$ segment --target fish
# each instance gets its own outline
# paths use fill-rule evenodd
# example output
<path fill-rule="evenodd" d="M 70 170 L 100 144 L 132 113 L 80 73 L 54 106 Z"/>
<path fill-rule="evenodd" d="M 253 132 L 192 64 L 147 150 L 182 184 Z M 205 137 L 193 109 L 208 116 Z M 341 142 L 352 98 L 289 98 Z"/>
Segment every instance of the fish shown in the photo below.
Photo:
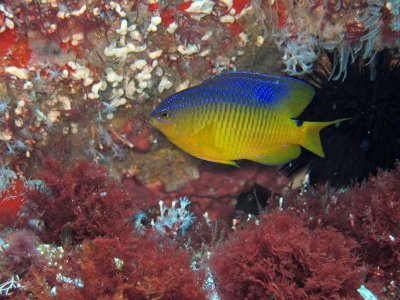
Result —
<path fill-rule="evenodd" d="M 237 166 L 236 161 L 243 160 L 253 161 L 266 165 L 278 165 L 286 163 L 300 156 L 302 147 L 323 158 L 325 156 L 320 137 L 320 131 L 327 126 L 343 121 L 344 119 L 322 122 L 309 122 L 296 120 L 299 116 L 311 102 L 314 96 L 314 88 L 309 84 L 299 79 L 289 77 L 247 72 L 227 72 L 210 78 L 198 85 L 181 91 L 165 99 L 151 112 L 149 123 L 164 134 L 175 145 L 195 157 L 212 162 Z"/>

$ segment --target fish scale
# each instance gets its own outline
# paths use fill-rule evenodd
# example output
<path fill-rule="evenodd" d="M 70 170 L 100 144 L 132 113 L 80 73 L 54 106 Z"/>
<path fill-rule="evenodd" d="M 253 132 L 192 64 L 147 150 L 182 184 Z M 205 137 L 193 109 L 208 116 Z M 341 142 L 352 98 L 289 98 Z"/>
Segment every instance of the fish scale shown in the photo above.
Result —
<path fill-rule="evenodd" d="M 246 159 L 272 165 L 284 163 L 300 155 L 300 146 L 305 148 L 322 157 L 324 156 L 319 134 L 322 128 L 340 121 L 322 122 L 304 122 L 299 128 L 295 120 L 310 103 L 314 94 L 313 88 L 305 82 L 294 78 L 242 72 L 234 72 L 219 75 L 209 79 L 199 85 L 179 92 L 164 100 L 150 115 L 150 123 L 157 128 L 173 143 L 185 151 L 199 158 L 215 162 L 234 165 L 236 160 Z"/>
<path fill-rule="evenodd" d="M 237 154 L 238 155 L 244 155 L 245 152 L 248 147 L 248 141 L 249 124 L 248 119 L 249 113 L 247 109 L 245 109 L 241 114 L 240 129 L 241 127 L 240 132 L 238 135 L 238 139 L 239 141 L 237 147 L 232 147 L 232 148 Z"/>

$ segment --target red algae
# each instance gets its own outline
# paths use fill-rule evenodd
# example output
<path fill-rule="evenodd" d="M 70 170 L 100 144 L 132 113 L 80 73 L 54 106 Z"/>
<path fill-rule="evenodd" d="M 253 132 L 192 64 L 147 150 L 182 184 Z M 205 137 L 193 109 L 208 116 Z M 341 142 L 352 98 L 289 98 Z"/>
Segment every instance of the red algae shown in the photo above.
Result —
<path fill-rule="evenodd" d="M 134 212 L 135 200 L 115 182 L 108 179 L 108 172 L 104 167 L 81 161 L 71 168 L 65 168 L 58 162 L 50 158 L 45 161 L 43 172 L 37 175 L 50 189 L 50 193 L 45 194 L 36 190 L 28 192 L 28 204 L 32 217 L 39 213 L 46 229 L 39 233 L 44 242 L 70 243 L 74 244 L 98 236 L 127 236 L 131 231 L 127 225 Z"/>
<path fill-rule="evenodd" d="M 128 141 L 132 144 L 132 148 L 136 151 L 145 152 L 149 151 L 151 147 L 153 136 L 153 130 L 144 120 L 144 118 L 140 118 L 136 117 L 135 119 L 128 119 L 123 126 L 123 130 L 126 141 Z"/>
<path fill-rule="evenodd" d="M 1 45 L 0 46 L 0 56 L 3 57 L 7 54 L 8 50 L 9 52 L 10 50 L 16 41 L 17 37 L 16 30 L 7 30 L 2 33 L 0 33 L 0 37 L 2 41 Z"/>
<path fill-rule="evenodd" d="M 0 227 L 5 226 L 11 226 L 16 222 L 18 218 L 18 214 L 24 201 L 25 196 L 24 191 L 25 191 L 24 184 L 23 180 L 19 179 L 10 179 L 7 185 L 4 190 L 0 191 Z M 5 180 L 4 178 L 1 180 Z"/>
<path fill-rule="evenodd" d="M 300 196 L 294 191 L 285 201 L 287 206 L 305 212 L 310 218 L 309 227 L 314 228 L 322 228 L 328 226 L 332 226 L 347 236 L 356 240 L 359 246 L 355 248 L 356 253 L 367 267 L 364 271 L 367 284 L 371 281 L 372 289 L 378 296 L 383 295 L 395 299 L 400 292 L 397 284 L 400 280 L 400 243 L 397 237 L 400 233 L 397 225 L 400 221 L 400 207 L 398 187 L 400 186 L 400 170 L 398 166 L 393 172 L 379 171 L 376 177 L 370 177 L 368 182 L 356 185 L 344 191 L 331 191 L 323 186 L 312 188 Z"/>
<path fill-rule="evenodd" d="M 26 289 L 17 294 L 21 297 L 31 294 L 42 299 L 51 299 L 56 291 L 57 299 L 191 299 L 206 299 L 206 291 L 203 290 L 204 272 L 194 272 L 190 269 L 191 261 L 189 254 L 170 241 L 162 240 L 155 236 L 132 236 L 124 239 L 100 237 L 90 240 L 86 240 L 79 249 L 53 255 L 51 264 L 34 264 L 25 276 Z M 50 288 L 51 285 L 53 292 L 49 292 Z"/>
<path fill-rule="evenodd" d="M 40 255 L 36 248 L 38 241 L 39 241 L 37 237 L 33 232 L 24 229 L 11 234 L 8 238 L 8 247 L 4 249 L 1 255 L 3 259 L 4 269 L 8 270 L 12 274 L 23 274 L 27 272 L 32 266 L 36 266 L 40 264 Z"/>
<path fill-rule="evenodd" d="M 211 266 L 219 295 L 224 299 L 236 299 L 273 296 L 277 298 L 318 299 L 331 296 L 346 299 L 353 299 L 360 284 L 365 284 L 378 295 L 382 295 L 382 279 L 397 280 L 395 271 L 398 258 L 388 252 L 390 246 L 395 253 L 397 231 L 387 220 L 397 220 L 395 198 L 390 198 L 391 190 L 398 185 L 398 174 L 380 173 L 376 179 L 372 177 L 367 186 L 354 187 L 347 193 L 334 194 L 322 189 L 300 195 L 294 192 L 284 200 L 285 211 L 271 209 L 273 202 L 269 201 L 266 209 L 271 212 L 262 215 L 258 221 L 243 223 L 226 238 L 224 232 L 229 231 L 227 223 L 210 219 L 208 215 L 194 224 L 187 237 L 181 236 L 175 240 L 174 236 L 166 238 L 157 234 L 148 219 L 145 233 L 134 232 L 132 216 L 141 209 L 146 209 L 145 198 L 156 197 L 157 193 L 151 194 L 144 186 L 127 184 L 120 186 L 110 178 L 105 167 L 80 161 L 73 167 L 65 167 L 53 159 L 47 159 L 44 165 L 44 171 L 38 174 L 51 192 L 45 193 L 36 190 L 27 193 L 30 204 L 24 209 L 25 219 L 40 218 L 44 224 L 34 230 L 42 241 L 63 246 L 63 255 L 52 256 L 52 265 L 42 265 L 49 259 L 48 254 L 25 255 L 39 239 L 32 233 L 21 232 L 21 242 L 11 244 L 0 262 L 8 266 L 6 270 L 23 270 L 23 282 L 29 292 L 47 297 L 51 288 L 55 288 L 60 299 L 77 298 L 123 297 L 139 299 L 159 297 L 167 299 L 204 299 L 208 289 L 203 291 L 204 273 L 190 270 L 191 257 L 197 257 L 206 250 L 212 253 Z M 15 261 L 7 260 L 15 251 L 25 248 Z M 388 206 L 378 200 L 374 204 L 370 202 L 371 197 L 375 199 L 389 199 Z M 26 267 L 26 257 L 35 257 L 32 266 Z M 23 227 L 31 226 L 22 219 L 18 226 Z M 157 219 L 157 210 L 152 209 L 150 215 Z M 231 192 L 221 190 L 221 196 Z M 59 264 L 63 266 L 63 273 L 58 268 Z M 375 274 L 378 269 L 383 274 Z M 220 206 L 218 210 L 227 210 Z M 372 206 L 374 214 L 370 216 Z"/>
<path fill-rule="evenodd" d="M 238 22 L 234 22 L 230 25 L 230 29 L 232 33 L 232 36 L 237 36 L 241 33 L 243 29 L 242 25 Z"/>
<path fill-rule="evenodd" d="M 215 274 L 219 292 L 223 299 L 265 299 L 271 297 L 278 299 L 321 299 L 325 298 L 350 299 L 356 297 L 356 289 L 360 284 L 358 277 L 359 267 L 356 267 L 357 257 L 352 254 L 357 244 L 354 240 L 347 238 L 333 228 L 309 230 L 305 218 L 289 211 L 285 212 L 276 211 L 262 217 L 258 226 L 249 226 L 245 229 L 236 232 L 222 245 L 216 249 L 211 259 L 211 267 Z"/>
<path fill-rule="evenodd" d="M 233 0 L 233 4 L 232 6 L 235 11 L 235 14 L 237 14 L 241 13 L 244 8 L 248 6 L 252 2 L 249 0 Z"/>
<path fill-rule="evenodd" d="M 72 297 L 80 299 L 105 299 L 103 297 L 131 299 L 205 299 L 205 294 L 201 290 L 202 274 L 195 275 L 190 269 L 190 256 L 166 241 L 160 243 L 157 239 L 141 237 L 137 239 L 133 237 L 125 240 L 114 238 L 98 238 L 84 243 L 81 251 L 76 254 L 76 259 L 78 263 L 79 276 L 85 284 L 85 289 L 72 289 L 67 286 L 61 286 L 56 290 L 61 299 L 68 299 Z"/>
<path fill-rule="evenodd" d="M 25 36 L 18 36 L 17 31 L 15 30 L 7 30 L 0 34 L 0 38 L 2 42 L 0 48 L 0 75 L 4 74 L 4 68 L 8 66 L 22 67 L 26 67 L 31 57 L 31 51 L 28 40 Z"/>
<path fill-rule="evenodd" d="M 166 27 L 167 26 L 171 25 L 174 21 L 174 10 L 171 8 L 166 8 L 160 12 L 160 15 L 162 19 L 162 25 L 163 23 Z"/>

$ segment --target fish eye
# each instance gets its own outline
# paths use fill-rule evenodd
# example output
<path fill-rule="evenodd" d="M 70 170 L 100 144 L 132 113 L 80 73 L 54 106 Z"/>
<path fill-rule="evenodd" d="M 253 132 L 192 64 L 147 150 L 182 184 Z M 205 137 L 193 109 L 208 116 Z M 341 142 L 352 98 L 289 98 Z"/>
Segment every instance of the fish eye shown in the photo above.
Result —
<path fill-rule="evenodd" d="M 161 112 L 160 113 L 160 117 L 163 119 L 167 119 L 170 115 L 168 111 L 163 111 Z"/>

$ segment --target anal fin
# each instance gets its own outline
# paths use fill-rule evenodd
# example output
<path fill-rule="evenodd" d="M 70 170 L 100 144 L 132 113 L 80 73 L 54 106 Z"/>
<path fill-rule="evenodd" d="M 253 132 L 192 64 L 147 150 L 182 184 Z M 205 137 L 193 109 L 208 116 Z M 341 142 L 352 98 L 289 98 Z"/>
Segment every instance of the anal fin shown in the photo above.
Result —
<path fill-rule="evenodd" d="M 296 158 L 301 154 L 301 150 L 300 146 L 296 145 L 282 145 L 284 146 L 278 147 L 270 148 L 266 150 L 266 153 L 260 156 L 253 158 L 249 158 L 249 161 L 250 160 L 261 163 L 261 164 L 270 165 L 277 165 L 281 164 L 286 163 Z"/>
<path fill-rule="evenodd" d="M 225 164 L 227 165 L 231 165 L 239 168 L 239 166 L 235 161 L 225 160 L 216 160 L 202 157 L 198 157 L 201 159 L 212 162 L 217 163 Z"/>

